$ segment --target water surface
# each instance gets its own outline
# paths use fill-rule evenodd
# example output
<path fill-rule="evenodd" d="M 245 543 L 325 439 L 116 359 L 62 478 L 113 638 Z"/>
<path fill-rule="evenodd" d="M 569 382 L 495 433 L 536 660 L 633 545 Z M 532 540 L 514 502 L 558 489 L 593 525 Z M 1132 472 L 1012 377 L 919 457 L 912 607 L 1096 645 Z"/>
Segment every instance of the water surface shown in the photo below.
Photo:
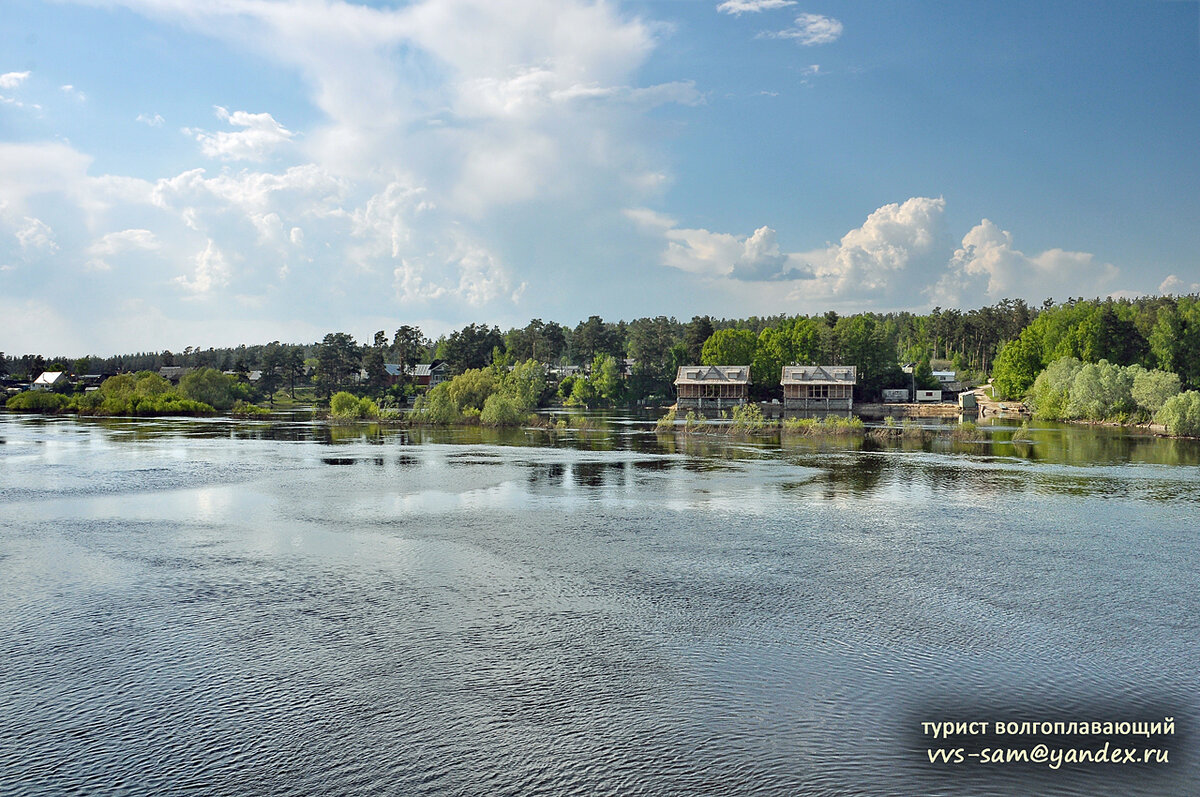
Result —
<path fill-rule="evenodd" d="M 1014 427 L 983 427 L 972 439 L 876 442 L 657 435 L 645 417 L 602 415 L 588 431 L 393 430 L 302 422 L 44 419 L 0 414 L 0 790 L 7 794 L 208 792 L 226 794 L 789 794 L 1200 794 L 1195 742 L 1200 655 L 1200 579 L 1197 575 L 1200 453 L 1195 443 L 1060 426 L 1034 428 L 1032 442 L 1011 442 Z M 1170 748 L 1169 766 L 930 765 L 919 723 L 946 720 L 1159 720 L 1175 717 L 1177 735 L 1141 742 Z"/>

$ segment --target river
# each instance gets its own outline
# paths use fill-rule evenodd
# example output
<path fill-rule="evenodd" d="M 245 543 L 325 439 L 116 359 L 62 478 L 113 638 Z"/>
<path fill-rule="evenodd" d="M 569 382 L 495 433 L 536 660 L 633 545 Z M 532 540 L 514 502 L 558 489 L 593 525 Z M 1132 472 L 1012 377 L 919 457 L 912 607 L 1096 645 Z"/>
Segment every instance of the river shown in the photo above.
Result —
<path fill-rule="evenodd" d="M 969 438 L 895 442 L 661 435 L 644 416 L 592 415 L 590 430 L 399 430 L 293 421 L 197 419 L 101 420 L 0 415 L 0 794 L 109 794 L 686 795 L 1200 795 L 1196 724 L 1200 716 L 1200 443 L 1036 423 L 1030 443 L 1011 443 L 1013 427 L 983 426 Z M 1168 762 L 1108 764 L 990 763 L 969 755 L 987 747 L 1097 747 L 1111 737 L 958 735 L 947 741 L 923 732 L 922 722 L 1158 722 L 1174 720 L 1175 733 L 1135 738 L 1139 748 L 1170 749 Z M 930 750 L 963 748 L 963 763 L 929 762 Z"/>

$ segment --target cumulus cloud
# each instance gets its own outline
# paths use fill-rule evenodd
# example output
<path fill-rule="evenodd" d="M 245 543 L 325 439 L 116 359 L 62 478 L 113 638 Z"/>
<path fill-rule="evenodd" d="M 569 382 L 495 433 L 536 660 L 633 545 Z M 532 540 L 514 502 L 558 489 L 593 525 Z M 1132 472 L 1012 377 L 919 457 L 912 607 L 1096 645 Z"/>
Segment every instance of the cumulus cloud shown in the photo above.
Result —
<path fill-rule="evenodd" d="M 442 299 L 454 298 L 475 308 L 499 299 L 518 300 L 525 287 L 524 282 L 514 289 L 510 277 L 493 253 L 481 246 L 463 240 L 449 252 L 427 256 L 404 257 L 393 271 L 393 283 L 397 298 L 404 302 L 425 302 Z"/>
<path fill-rule="evenodd" d="M 845 234 L 837 245 L 829 248 L 817 276 L 828 281 L 834 294 L 854 292 L 884 292 L 894 285 L 896 278 L 913 264 L 933 254 L 945 208 L 945 201 L 941 198 L 912 197 L 904 202 L 885 205 L 870 214 L 862 226 Z"/>
<path fill-rule="evenodd" d="M 740 15 L 744 13 L 755 13 L 790 6 L 797 4 L 797 0 L 725 0 L 716 7 L 718 12 L 734 15 Z"/>
<path fill-rule="evenodd" d="M 143 113 L 136 116 L 136 121 L 137 121 L 151 127 L 160 127 L 164 124 L 165 120 L 161 115 L 156 113 L 152 115 Z"/>
<path fill-rule="evenodd" d="M 194 259 L 195 266 L 191 278 L 186 275 L 177 276 L 173 281 L 195 297 L 202 297 L 228 285 L 231 275 L 231 269 L 228 262 L 213 240 L 209 239 L 204 250 L 198 253 Z"/>
<path fill-rule="evenodd" d="M 145 229 L 128 229 L 120 231 L 107 233 L 89 246 L 87 252 L 91 257 L 85 264 L 85 269 L 95 271 L 111 271 L 111 264 L 105 259 L 132 251 L 155 251 L 162 248 L 162 244 L 152 231 Z"/>
<path fill-rule="evenodd" d="M 730 287 L 761 284 L 757 301 L 772 301 L 805 299 L 835 302 L 852 299 L 857 302 L 905 305 L 945 267 L 949 246 L 942 248 L 942 219 L 946 202 L 940 198 L 913 197 L 902 203 L 887 204 L 872 212 L 861 226 L 847 232 L 838 242 L 812 251 L 784 252 L 779 246 L 775 229 L 765 226 L 744 237 L 701 229 L 680 228 L 674 219 L 647 209 L 626 210 L 626 215 L 644 231 L 662 236 L 667 241 L 660 263 Z"/>
<path fill-rule="evenodd" d="M 195 137 L 200 144 L 203 154 L 211 158 L 230 161 L 239 160 L 263 161 L 279 146 L 291 140 L 294 134 L 282 126 L 268 113 L 250 113 L 243 111 L 230 112 L 218 105 L 215 110 L 217 117 L 235 127 L 245 128 L 237 131 L 220 131 L 213 133 L 191 128 L 183 128 L 184 133 Z"/>
<path fill-rule="evenodd" d="M 657 45 L 658 26 L 621 12 L 615 4 L 565 0 L 523 0 L 506 4 L 481 0 L 421 0 L 398 7 L 377 7 L 331 0 L 294 3 L 229 0 L 212 4 L 117 0 L 138 12 L 161 16 L 284 62 L 310 78 L 314 103 L 328 120 L 293 143 L 311 159 L 338 174 L 358 179 L 393 170 L 411 171 L 443 202 L 461 202 L 464 211 L 476 217 L 502 204 L 569 198 L 585 203 L 590 196 L 616 191 L 636 191 L 640 182 L 630 176 L 650 172 L 639 118 L 648 108 L 667 103 L 698 104 L 704 97 L 689 81 L 639 86 L 635 75 Z M 247 131 L 189 131 L 211 157 L 261 159 L 263 152 L 247 145 Z M 277 123 L 260 115 L 257 129 L 273 144 L 285 137 Z M 493 183 L 516 170 L 520 177 L 499 191 Z"/>
<path fill-rule="evenodd" d="M 0 89 L 7 90 L 18 89 L 29 77 L 32 72 L 27 71 L 23 72 L 12 72 L 0 74 Z M 8 104 L 20 108 L 26 107 L 24 103 L 11 96 L 0 94 L 0 103 Z M 34 105 L 30 106 L 36 110 L 41 110 L 41 105 Z"/>
<path fill-rule="evenodd" d="M 1035 298 L 1033 292 L 1043 296 L 1078 290 L 1080 286 L 1091 286 L 1103 291 L 1118 276 L 1118 269 L 1110 263 L 1099 262 L 1094 254 L 1053 248 L 1031 256 L 1014 247 L 1012 234 L 986 218 L 964 235 L 961 247 L 954 252 L 947 274 L 927 292 L 934 299 L 948 303 L 958 301 L 980 291 L 992 300 L 1007 297 Z"/>
<path fill-rule="evenodd" d="M 31 75 L 30 71 L 22 72 L 11 72 L 0 74 L 0 89 L 11 89 L 16 88 L 22 84 Z"/>
<path fill-rule="evenodd" d="M 1183 295 L 1195 293 L 1200 293 L 1200 282 L 1194 282 L 1188 283 L 1181 279 L 1176 274 L 1171 274 L 1162 281 L 1158 288 L 1158 293 L 1164 295 Z"/>
<path fill-rule="evenodd" d="M 816 14 L 805 13 L 795 18 L 793 27 L 778 31 L 764 32 L 761 36 L 765 38 L 771 38 L 791 40 L 802 46 L 810 46 L 831 43 L 837 40 L 843 34 L 843 25 L 839 20 Z"/>
<path fill-rule="evenodd" d="M 53 230 L 44 222 L 36 218 L 26 217 L 22 226 L 16 231 L 15 235 L 21 248 L 25 252 L 41 252 L 52 254 L 58 251 L 59 247 L 54 238 Z"/>
<path fill-rule="evenodd" d="M 70 84 L 67 84 L 60 86 L 60 91 L 80 102 L 86 101 L 87 98 L 85 93 L 79 90 L 74 86 Z"/>
<path fill-rule="evenodd" d="M 668 242 L 661 261 L 663 265 L 710 278 L 724 278 L 751 282 L 812 279 L 810 268 L 798 256 L 782 253 L 777 243 L 775 230 L 765 225 L 744 238 L 729 234 L 700 229 L 679 228 L 674 219 L 645 208 L 627 209 L 624 214 L 645 231 L 661 234 Z"/>

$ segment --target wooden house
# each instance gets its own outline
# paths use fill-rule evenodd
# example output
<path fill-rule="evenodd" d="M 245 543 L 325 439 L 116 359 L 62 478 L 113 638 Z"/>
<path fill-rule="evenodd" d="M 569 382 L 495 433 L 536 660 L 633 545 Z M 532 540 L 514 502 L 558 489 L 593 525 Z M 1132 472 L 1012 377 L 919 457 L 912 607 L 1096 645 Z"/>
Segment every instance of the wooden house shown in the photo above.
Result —
<path fill-rule="evenodd" d="M 851 410 L 853 405 L 853 389 L 857 380 L 856 366 L 791 365 L 783 367 L 781 379 L 785 409 L 826 410 Z"/>
<path fill-rule="evenodd" d="M 675 385 L 677 390 L 677 407 L 681 409 L 718 409 L 746 403 L 749 399 L 749 388 L 751 381 L 749 366 L 683 366 L 678 369 Z"/>
<path fill-rule="evenodd" d="M 449 365 L 445 362 L 436 360 L 432 363 L 417 364 L 413 370 L 412 374 L 416 385 L 430 389 L 442 382 L 448 381 L 451 377 L 449 371 Z"/>

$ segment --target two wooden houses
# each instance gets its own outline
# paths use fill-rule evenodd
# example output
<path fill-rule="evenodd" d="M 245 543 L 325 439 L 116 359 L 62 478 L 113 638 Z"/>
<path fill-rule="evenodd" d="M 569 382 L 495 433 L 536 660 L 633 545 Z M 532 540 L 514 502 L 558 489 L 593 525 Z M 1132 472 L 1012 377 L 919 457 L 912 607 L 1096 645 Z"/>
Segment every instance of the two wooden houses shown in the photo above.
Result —
<path fill-rule="evenodd" d="M 851 410 L 853 405 L 853 389 L 857 381 L 857 366 L 806 366 L 793 365 L 782 367 L 783 409 L 817 410 Z M 750 366 L 714 366 L 683 366 L 678 369 L 675 385 L 677 390 L 677 408 L 682 409 L 720 409 L 748 402 L 751 379 Z"/>

